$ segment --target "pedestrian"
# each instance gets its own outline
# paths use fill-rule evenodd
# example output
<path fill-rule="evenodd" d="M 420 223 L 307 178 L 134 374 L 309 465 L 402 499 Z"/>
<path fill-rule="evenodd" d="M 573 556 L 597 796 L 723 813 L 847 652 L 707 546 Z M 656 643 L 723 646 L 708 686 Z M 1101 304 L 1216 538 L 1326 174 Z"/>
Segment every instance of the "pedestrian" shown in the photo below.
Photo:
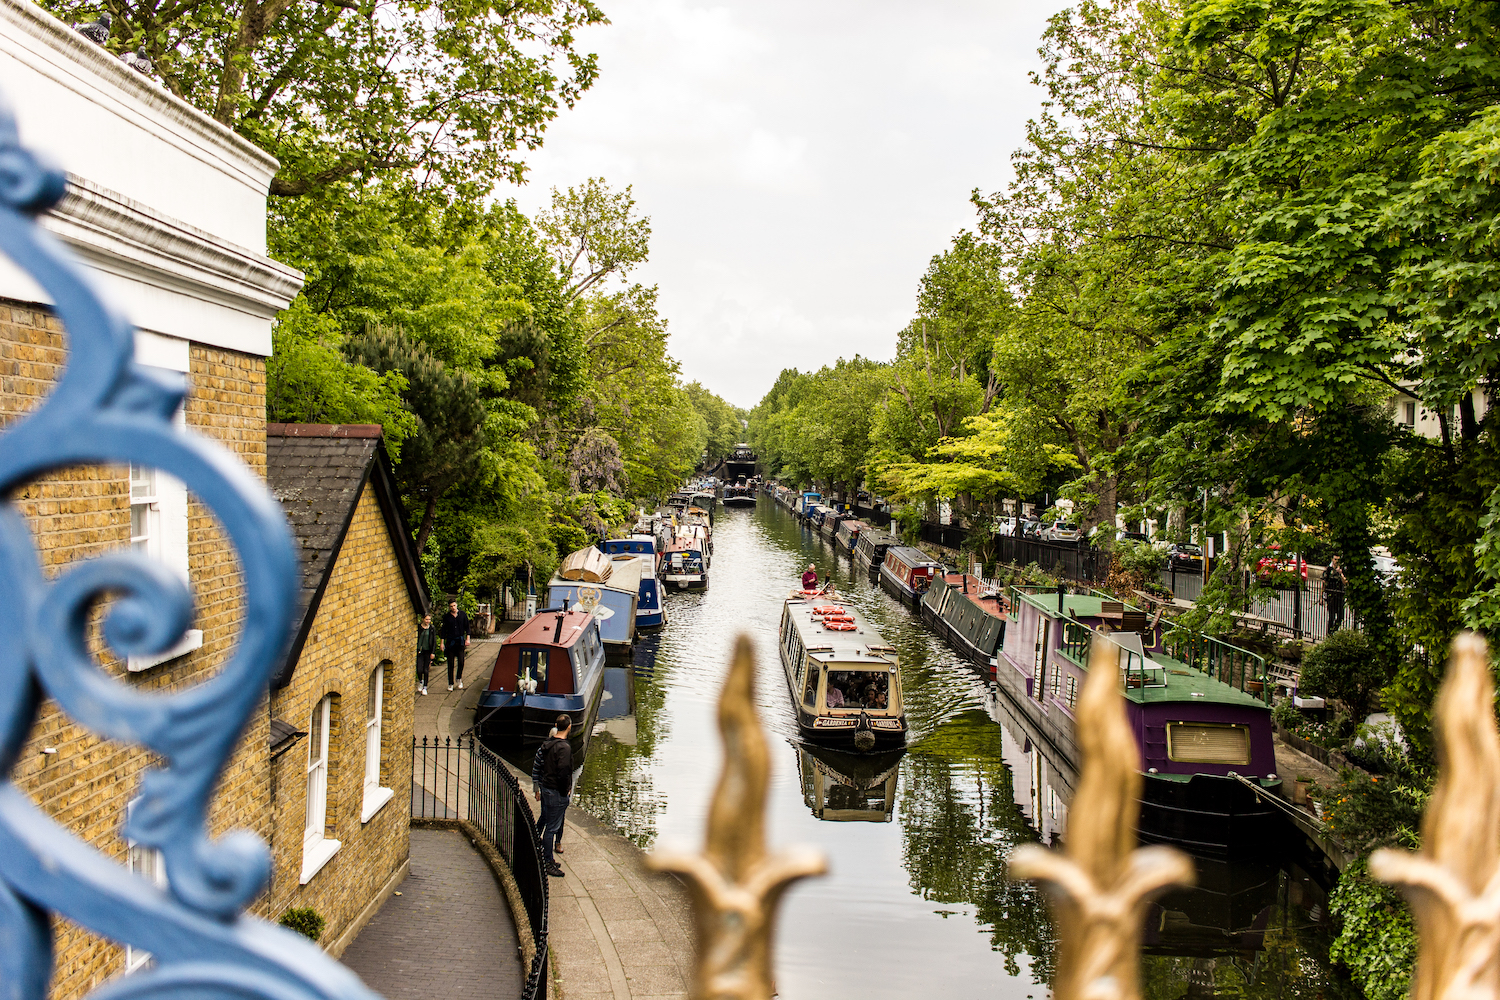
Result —
<path fill-rule="evenodd" d="M 571 791 L 573 768 L 572 748 L 568 740 L 572 722 L 571 717 L 564 713 L 557 716 L 554 736 L 550 737 L 542 746 L 542 765 L 539 776 L 540 787 L 533 794 L 541 802 L 540 816 L 541 836 L 546 870 L 550 876 L 561 877 L 565 874 L 555 857 L 555 849 L 561 834 Z"/>
<path fill-rule="evenodd" d="M 545 760 L 546 741 L 557 737 L 557 729 L 555 725 L 550 729 L 547 739 L 540 743 L 534 756 L 531 775 L 533 784 L 533 795 L 538 798 L 540 794 L 542 772 Z M 554 842 L 554 851 L 558 854 L 564 853 L 561 843 L 561 829 L 559 829 Z"/>
<path fill-rule="evenodd" d="M 809 564 L 808 568 L 802 575 L 802 589 L 806 591 L 812 591 L 817 589 L 818 583 L 818 575 L 814 564 Z"/>
<path fill-rule="evenodd" d="M 420 694 L 426 696 L 429 682 L 431 665 L 437 646 L 437 634 L 432 622 L 432 617 L 429 612 L 422 617 L 417 638 L 416 657 L 417 678 Z"/>
<path fill-rule="evenodd" d="M 440 635 L 442 639 L 448 666 L 448 689 L 450 693 L 454 688 L 455 678 L 460 691 L 464 688 L 463 679 L 464 659 L 466 648 L 469 643 L 469 622 L 465 613 L 460 610 L 456 598 L 450 600 L 448 611 L 441 620 Z"/>
<path fill-rule="evenodd" d="M 1335 555 L 1325 571 L 1323 580 L 1324 592 L 1324 601 L 1328 614 L 1328 632 L 1332 633 L 1342 627 L 1345 614 L 1346 579 L 1339 564 L 1339 556 Z"/>

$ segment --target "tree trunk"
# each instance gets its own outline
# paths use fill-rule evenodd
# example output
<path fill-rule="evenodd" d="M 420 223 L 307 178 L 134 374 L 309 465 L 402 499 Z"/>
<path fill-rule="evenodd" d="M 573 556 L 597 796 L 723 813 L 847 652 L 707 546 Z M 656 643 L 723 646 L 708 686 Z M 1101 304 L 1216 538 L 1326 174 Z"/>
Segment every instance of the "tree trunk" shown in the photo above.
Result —
<path fill-rule="evenodd" d="M 435 515 L 435 508 L 440 495 L 439 491 L 433 490 L 429 495 L 422 522 L 418 532 L 415 544 L 417 554 L 419 558 L 423 554 L 426 542 L 432 527 Z"/>

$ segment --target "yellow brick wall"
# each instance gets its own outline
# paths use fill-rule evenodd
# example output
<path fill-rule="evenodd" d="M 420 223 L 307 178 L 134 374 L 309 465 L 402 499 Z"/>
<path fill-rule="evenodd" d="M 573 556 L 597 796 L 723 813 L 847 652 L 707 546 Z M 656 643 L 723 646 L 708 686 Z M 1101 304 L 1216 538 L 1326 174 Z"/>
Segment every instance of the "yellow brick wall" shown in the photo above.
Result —
<path fill-rule="evenodd" d="M 300 881 L 306 810 L 306 773 L 310 738 L 304 737 L 274 761 L 275 812 L 272 836 L 276 849 L 269 909 L 275 915 L 293 907 L 312 907 L 327 920 L 321 943 L 327 945 L 338 937 L 408 856 L 416 619 L 373 488 L 365 486 L 292 680 L 271 696 L 271 715 L 310 732 L 312 713 L 324 695 L 333 695 L 325 836 L 341 843 L 340 849 L 305 886 Z M 365 768 L 367 692 L 370 673 L 385 664 L 381 741 L 381 786 L 394 790 L 393 798 L 366 822 L 361 822 Z"/>
<path fill-rule="evenodd" d="M 99 849 L 123 862 L 127 848 L 118 831 L 150 755 L 141 749 L 101 739 L 74 725 L 48 700 L 14 771 L 15 781 L 43 810 Z M 124 467 L 90 467 L 68 470 L 36 481 L 14 495 L 34 531 L 39 561 L 50 578 L 75 561 L 129 546 L 129 484 Z M 189 565 L 204 642 L 199 651 L 132 675 L 110 656 L 101 654 L 103 671 L 137 690 L 175 690 L 203 680 L 223 662 L 243 621 L 240 587 L 234 556 L 208 509 L 189 497 Z M 192 344 L 186 417 L 189 427 L 227 447 L 265 478 L 265 359 Z M 40 307 L 0 299 L 0 425 L 7 425 L 37 406 L 59 376 L 66 359 L 66 343 L 58 320 Z M 275 845 L 267 700 L 263 698 L 247 723 L 246 734 L 226 767 L 209 812 L 210 834 L 216 837 L 231 829 L 249 829 Z M 73 1000 L 124 969 L 124 950 L 59 919 L 52 997 Z M 392 775 L 398 794 L 373 824 L 398 866 L 407 854 L 405 825 L 410 779 Z M 411 684 L 407 672 L 393 671 L 388 705 L 395 716 L 387 738 L 392 739 L 403 724 L 408 743 L 411 729 Z M 277 858 L 278 882 L 252 909 L 272 919 L 288 904 L 277 902 L 285 859 Z M 285 849 L 300 862 L 300 829 Z M 380 579 L 390 574 L 394 553 L 378 565 Z M 346 655 L 354 649 L 338 640 L 331 651 Z M 393 619 L 384 612 L 371 620 L 384 628 Z M 301 670 L 298 679 L 309 683 L 318 670 Z M 347 702 L 363 712 L 363 688 L 356 700 Z M 379 544 L 365 537 L 360 552 Z M 334 607 L 358 603 L 346 595 Z M 414 649 L 414 626 L 404 648 Z M 399 836 L 391 827 L 399 816 Z"/>

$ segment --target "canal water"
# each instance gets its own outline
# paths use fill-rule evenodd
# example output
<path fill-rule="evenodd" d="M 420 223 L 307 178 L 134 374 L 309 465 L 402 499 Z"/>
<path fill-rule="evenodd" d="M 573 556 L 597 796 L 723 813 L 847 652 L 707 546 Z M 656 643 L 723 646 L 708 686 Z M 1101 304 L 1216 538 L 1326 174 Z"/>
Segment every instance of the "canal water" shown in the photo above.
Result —
<path fill-rule="evenodd" d="M 815 845 L 828 856 L 830 874 L 795 886 L 783 905 L 777 935 L 775 984 L 785 1000 L 869 997 L 1013 998 L 1039 1000 L 1046 995 L 1055 942 L 1040 890 L 1005 878 L 1006 858 L 1018 843 L 1055 842 L 1065 831 L 1068 787 L 1010 716 L 1000 694 L 909 612 L 779 506 L 765 497 L 755 510 L 722 510 L 716 518 L 710 589 L 669 596 L 670 622 L 639 657 L 632 685 L 616 670 L 573 801 L 647 849 L 660 845 L 699 846 L 721 755 L 713 711 L 735 636 L 747 632 L 755 643 L 759 664 L 757 699 L 772 745 L 769 845 Z M 1329 931 L 1324 885 L 1289 859 L 1199 863 L 1199 890 L 1165 896 L 1147 919 L 1146 996 L 1357 997 L 1359 993 L 1326 961 Z M 798 745 L 790 701 L 776 653 L 781 600 L 809 561 L 839 578 L 841 599 L 866 613 L 901 657 L 911 733 L 907 751 L 867 760 L 807 750 Z"/>

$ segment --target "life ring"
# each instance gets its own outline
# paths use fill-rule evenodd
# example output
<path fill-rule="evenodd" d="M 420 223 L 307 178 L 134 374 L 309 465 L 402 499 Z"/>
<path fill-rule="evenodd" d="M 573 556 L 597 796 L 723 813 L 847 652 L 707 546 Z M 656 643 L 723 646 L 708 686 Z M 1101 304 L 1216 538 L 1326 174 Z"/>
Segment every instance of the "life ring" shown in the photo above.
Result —
<path fill-rule="evenodd" d="M 845 610 L 842 606 L 832 605 L 825 605 L 812 608 L 812 613 L 818 615 L 844 614 Z"/>
<path fill-rule="evenodd" d="M 823 625 L 825 630 L 842 631 L 854 631 L 856 627 L 852 621 L 826 620 Z"/>
<path fill-rule="evenodd" d="M 841 621 L 851 622 L 855 620 L 852 615 L 845 613 L 825 615 L 822 619 L 826 622 Z"/>

